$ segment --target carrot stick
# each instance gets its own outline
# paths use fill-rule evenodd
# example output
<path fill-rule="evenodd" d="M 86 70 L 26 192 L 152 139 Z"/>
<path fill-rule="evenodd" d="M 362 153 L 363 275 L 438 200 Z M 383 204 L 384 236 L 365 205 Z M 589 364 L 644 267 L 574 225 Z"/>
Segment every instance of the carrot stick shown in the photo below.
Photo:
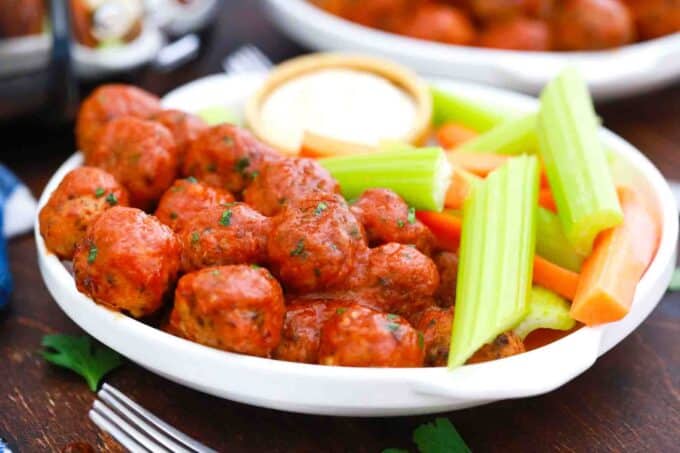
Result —
<path fill-rule="evenodd" d="M 469 172 L 458 166 L 452 166 L 452 170 L 451 181 L 445 199 L 445 207 L 452 209 L 462 209 L 465 200 L 472 191 L 476 183 L 482 179 L 474 174 Z"/>
<path fill-rule="evenodd" d="M 495 170 L 507 162 L 507 160 L 513 156 L 489 153 L 476 153 L 461 151 L 448 151 L 447 157 L 452 166 L 462 168 L 469 172 L 481 177 L 485 177 L 491 172 Z"/>
<path fill-rule="evenodd" d="M 551 189 L 541 188 L 539 192 L 539 205 L 553 212 L 557 211 L 556 205 L 550 190 Z"/>
<path fill-rule="evenodd" d="M 322 158 L 342 156 L 346 156 L 369 153 L 377 150 L 369 146 L 332 139 L 306 131 L 303 136 L 303 140 L 300 151 L 300 157 L 318 158 Z"/>
<path fill-rule="evenodd" d="M 579 274 L 561 267 L 537 255 L 534 258 L 533 282 L 562 296 L 570 300 L 574 300 L 579 278 Z"/>
<path fill-rule="evenodd" d="M 445 149 L 451 149 L 479 135 L 476 131 L 459 123 L 453 122 L 446 122 L 437 131 L 436 136 L 438 143 Z"/>
<path fill-rule="evenodd" d="M 575 319 L 587 325 L 593 325 L 620 320 L 627 314 L 632 304 L 636 287 L 655 253 L 659 238 L 659 226 L 645 206 L 640 202 L 636 194 L 628 189 L 619 189 L 619 197 L 624 216 L 623 224 L 604 231 L 596 238 L 592 254 L 584 262 L 570 314 Z"/>
<path fill-rule="evenodd" d="M 441 213 L 429 211 L 417 211 L 416 214 L 417 219 L 429 228 L 437 240 L 439 247 L 448 251 L 457 252 L 459 246 L 462 229 L 462 221 L 461 217 L 445 213 Z"/>

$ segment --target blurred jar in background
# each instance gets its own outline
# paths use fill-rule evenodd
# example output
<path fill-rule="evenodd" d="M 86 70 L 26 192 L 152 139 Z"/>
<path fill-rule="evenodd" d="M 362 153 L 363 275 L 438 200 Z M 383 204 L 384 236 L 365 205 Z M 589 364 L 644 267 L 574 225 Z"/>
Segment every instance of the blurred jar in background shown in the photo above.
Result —
<path fill-rule="evenodd" d="M 46 12 L 43 0 L 0 0 L 0 38 L 8 38 L 28 36 L 42 33 L 45 25 L 45 18 Z"/>
<path fill-rule="evenodd" d="M 142 30 L 144 15 L 144 5 L 142 0 L 70 0 L 73 31 L 76 40 L 83 45 L 90 47 L 103 47 L 120 45 L 130 42 L 139 36 Z"/>

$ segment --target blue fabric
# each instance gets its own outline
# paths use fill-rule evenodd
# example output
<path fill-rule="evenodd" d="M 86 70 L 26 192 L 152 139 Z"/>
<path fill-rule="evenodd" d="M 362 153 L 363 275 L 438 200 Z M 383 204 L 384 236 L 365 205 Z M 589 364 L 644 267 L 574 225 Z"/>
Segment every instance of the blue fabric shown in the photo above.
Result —
<path fill-rule="evenodd" d="M 13 288 L 13 282 L 9 267 L 7 252 L 7 240 L 0 234 L 0 309 L 4 308 L 8 301 Z M 0 163 L 0 232 L 4 231 L 4 225 L 5 203 L 7 199 L 20 183 L 14 174 L 9 169 Z"/>

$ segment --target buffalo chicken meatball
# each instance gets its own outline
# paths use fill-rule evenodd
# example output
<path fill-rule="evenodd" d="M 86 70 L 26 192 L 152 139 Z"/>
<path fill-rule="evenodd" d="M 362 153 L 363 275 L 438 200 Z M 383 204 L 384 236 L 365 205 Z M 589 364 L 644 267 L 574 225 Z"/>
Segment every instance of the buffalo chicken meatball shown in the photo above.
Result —
<path fill-rule="evenodd" d="M 632 42 L 636 36 L 632 18 L 627 8 L 617 0 L 566 0 L 557 8 L 552 21 L 552 36 L 554 44 L 559 50 L 595 50 L 621 46 Z"/>
<path fill-rule="evenodd" d="M 474 41 L 476 33 L 475 29 L 470 19 L 462 10 L 446 5 L 433 3 L 424 5 L 416 10 L 414 14 L 405 19 L 399 27 L 398 32 L 410 37 L 427 40 L 438 41 L 450 44 L 464 45 L 470 44 Z"/>
<path fill-rule="evenodd" d="M 458 259 L 457 255 L 451 252 L 442 251 L 433 256 L 433 260 L 439 273 L 439 285 L 435 294 L 438 304 L 443 307 L 449 307 L 455 304 L 458 267 Z"/>
<path fill-rule="evenodd" d="M 131 205 L 145 210 L 151 208 L 175 179 L 177 174 L 177 161 L 175 144 L 171 134 L 165 127 L 157 123 L 128 116 L 114 119 L 105 126 L 94 150 L 87 158 L 87 163 L 108 170 L 129 192 Z"/>
<path fill-rule="evenodd" d="M 369 189 L 363 193 L 350 209 L 364 227 L 371 246 L 377 246 L 392 242 L 404 244 L 413 245 L 424 254 L 429 255 L 435 242 L 435 238 L 428 228 L 415 218 L 415 209 L 410 209 L 401 197 L 392 191 L 385 189 Z"/>
<path fill-rule="evenodd" d="M 118 84 L 107 84 L 96 89 L 81 103 L 76 122 L 76 138 L 79 149 L 87 156 L 94 150 L 99 135 L 104 126 L 113 119 L 123 116 L 132 116 L 140 118 L 146 118 L 150 115 L 160 110 L 160 100 L 152 94 L 133 86 Z"/>
<path fill-rule="evenodd" d="M 48 250 L 63 259 L 72 259 L 76 244 L 85 237 L 87 228 L 102 212 L 116 205 L 128 205 L 128 197 L 127 192 L 115 179 L 112 175 L 100 169 L 92 167 L 79 167 L 68 173 L 61 182 L 39 214 L 40 230 Z"/>
<path fill-rule="evenodd" d="M 249 264 L 264 263 L 266 256 L 267 240 L 271 226 L 269 218 L 263 216 L 243 203 L 231 203 L 226 205 L 209 208 L 196 214 L 185 224 L 185 228 L 178 235 L 182 244 L 182 269 L 187 272 L 206 267 L 231 264 Z"/>
<path fill-rule="evenodd" d="M 443 308 L 433 306 L 427 308 L 413 317 L 412 322 L 415 329 L 422 333 L 424 341 L 425 357 L 425 364 L 429 366 L 445 366 L 447 363 L 450 346 L 451 335 L 453 319 L 453 307 Z"/>
<path fill-rule="evenodd" d="M 325 365 L 365 367 L 419 367 L 423 365 L 424 355 L 424 338 L 402 318 L 398 315 L 382 313 L 360 306 L 353 306 L 345 309 L 338 309 L 325 323 L 321 330 L 319 349 L 319 363 Z"/>
<path fill-rule="evenodd" d="M 176 110 L 164 110 L 155 113 L 149 117 L 150 120 L 158 122 L 167 128 L 171 133 L 175 141 L 177 149 L 177 155 L 180 166 L 183 165 L 184 160 L 189 147 L 208 126 L 202 119 L 192 114 Z"/>
<path fill-rule="evenodd" d="M 273 354 L 274 359 L 306 363 L 318 363 L 318 353 L 320 332 L 323 325 L 330 316 L 338 311 L 344 310 L 349 306 L 354 305 L 350 302 L 329 300 L 296 300 L 288 302 L 280 342 Z"/>
<path fill-rule="evenodd" d="M 466 363 L 479 363 L 503 358 L 522 353 L 526 351 L 523 341 L 517 335 L 512 332 L 507 332 L 500 335 L 490 343 L 485 345 L 475 352 L 475 353 L 472 357 L 468 359 Z"/>
<path fill-rule="evenodd" d="M 268 261 L 274 273 L 281 281 L 286 288 L 294 292 L 306 292 L 323 291 L 343 286 L 355 267 L 358 253 L 366 248 L 361 226 L 351 212 L 343 199 L 338 195 L 319 192 L 296 204 L 286 206 L 284 210 L 272 219 L 273 225 L 270 239 L 268 243 Z"/>
<path fill-rule="evenodd" d="M 265 215 L 272 216 L 276 214 L 287 204 L 294 204 L 306 197 L 313 191 L 321 191 L 335 193 L 339 192 L 339 185 L 331 176 L 329 172 L 312 159 L 298 158 L 288 158 L 266 163 L 259 174 L 247 188 L 244 192 L 244 201 Z"/>
<path fill-rule="evenodd" d="M 276 152 L 256 139 L 250 132 L 230 124 L 223 124 L 206 129 L 190 146 L 183 165 L 183 171 L 186 176 L 193 176 L 205 183 L 237 193 L 241 192 L 252 179 L 260 172 L 262 167 L 266 162 L 280 158 Z"/>
<path fill-rule="evenodd" d="M 439 274 L 433 261 L 413 247 L 394 243 L 390 243 L 370 250 L 368 261 L 368 277 L 367 288 L 371 291 L 364 293 L 366 298 L 371 293 L 384 311 L 393 312 L 408 317 L 426 306 L 433 304 L 433 297 L 439 286 Z"/>
<path fill-rule="evenodd" d="M 173 287 L 180 267 L 180 246 L 173 232 L 154 217 L 134 208 L 122 207 L 114 207 L 103 212 L 88 229 L 85 238 L 77 244 L 73 263 L 76 283 L 79 290 L 89 296 L 96 302 L 112 309 L 127 312 L 136 318 L 155 313 L 161 306 L 165 297 Z"/>
<path fill-rule="evenodd" d="M 680 31 L 680 0 L 624 0 L 632 14 L 638 33 L 642 39 L 651 39 Z"/>
<path fill-rule="evenodd" d="M 279 343 L 285 308 L 281 287 L 266 269 L 242 265 L 207 268 L 185 275 L 179 281 L 175 295 L 175 302 L 170 318 L 170 331 L 195 342 L 225 350 L 258 356 L 267 357 Z"/>
<path fill-rule="evenodd" d="M 478 44 L 483 47 L 503 49 L 518 50 L 549 51 L 551 46 L 549 28 L 545 21 L 535 20 L 521 17 L 517 17 L 492 23 L 484 29 L 479 38 Z"/>
<path fill-rule="evenodd" d="M 199 183 L 195 178 L 191 178 L 177 180 L 162 196 L 155 213 L 159 220 L 170 227 L 177 233 L 182 230 L 187 222 L 203 211 L 212 208 L 222 206 L 234 202 L 234 197 L 227 191 Z"/>

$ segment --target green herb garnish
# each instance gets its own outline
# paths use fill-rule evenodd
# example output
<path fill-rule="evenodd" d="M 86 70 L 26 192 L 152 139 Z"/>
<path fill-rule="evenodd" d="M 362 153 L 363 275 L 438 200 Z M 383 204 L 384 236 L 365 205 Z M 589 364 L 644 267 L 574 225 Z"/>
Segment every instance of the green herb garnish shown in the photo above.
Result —
<path fill-rule="evenodd" d="M 190 176 L 185 179 L 190 183 L 194 184 L 198 182 L 196 178 L 194 176 Z"/>
<path fill-rule="evenodd" d="M 242 174 L 244 174 L 246 168 L 250 165 L 250 160 L 245 157 L 240 159 L 236 162 L 234 167 L 236 171 Z"/>
<path fill-rule="evenodd" d="M 225 226 L 229 226 L 231 223 L 232 214 L 232 210 L 230 209 L 226 209 L 222 214 L 219 221 L 220 225 Z"/>
<path fill-rule="evenodd" d="M 95 245 L 91 245 L 88 253 L 87 262 L 90 264 L 94 263 L 96 259 L 98 253 L 98 249 Z"/>
<path fill-rule="evenodd" d="M 410 207 L 408 211 L 407 219 L 409 224 L 415 224 L 416 222 L 415 209 L 414 207 Z"/>
<path fill-rule="evenodd" d="M 341 307 L 336 309 L 336 314 L 341 315 L 346 312 L 346 308 Z"/>
<path fill-rule="evenodd" d="M 196 244 L 199 241 L 200 237 L 199 233 L 195 231 L 191 233 L 191 242 L 192 244 Z"/>
<path fill-rule="evenodd" d="M 106 196 L 106 201 L 109 205 L 114 206 L 118 204 L 118 198 L 115 193 L 112 192 Z"/>
<path fill-rule="evenodd" d="M 417 332 L 417 343 L 419 348 L 422 349 L 424 348 L 424 334 L 423 336 L 422 332 Z"/>
<path fill-rule="evenodd" d="M 301 239 L 297 242 L 295 249 L 294 249 L 290 252 L 290 256 L 299 256 L 303 254 L 304 252 L 304 241 L 305 240 Z"/>
<path fill-rule="evenodd" d="M 399 316 L 395 314 L 391 313 L 390 313 L 386 315 L 386 318 L 389 320 L 394 320 L 398 318 Z"/>
<path fill-rule="evenodd" d="M 314 215 L 319 216 L 322 212 L 326 210 L 328 206 L 327 205 L 325 202 L 319 202 L 314 211 Z"/>
<path fill-rule="evenodd" d="M 206 165 L 206 171 L 213 173 L 216 172 L 217 168 L 216 164 L 214 163 L 210 163 Z"/>
<path fill-rule="evenodd" d="M 396 222 L 396 223 L 399 228 L 403 228 L 405 224 L 405 222 L 403 220 L 399 219 Z"/>
<path fill-rule="evenodd" d="M 393 323 L 389 323 L 388 322 L 387 327 L 390 332 L 396 332 L 401 327 L 397 324 Z"/>
<path fill-rule="evenodd" d="M 44 335 L 41 344 L 44 348 L 42 355 L 48 362 L 66 368 L 70 369 L 83 377 L 92 391 L 96 391 L 102 378 L 108 373 L 123 364 L 123 359 L 121 355 L 107 347 L 93 341 L 89 336 L 75 336 L 60 334 Z"/>
<path fill-rule="evenodd" d="M 175 220 L 179 217 L 177 213 L 178 212 L 171 211 L 169 214 L 170 219 Z"/>
<path fill-rule="evenodd" d="M 447 418 L 435 418 L 434 422 L 426 423 L 419 426 L 413 432 L 412 438 L 420 453 L 471 453 L 471 451 L 453 425 Z M 393 448 L 383 449 L 382 453 L 398 453 L 407 452 L 408 450 Z"/>
<path fill-rule="evenodd" d="M 99 187 L 95 189 L 95 196 L 98 198 L 102 197 L 105 193 L 105 191 L 103 188 Z"/>

